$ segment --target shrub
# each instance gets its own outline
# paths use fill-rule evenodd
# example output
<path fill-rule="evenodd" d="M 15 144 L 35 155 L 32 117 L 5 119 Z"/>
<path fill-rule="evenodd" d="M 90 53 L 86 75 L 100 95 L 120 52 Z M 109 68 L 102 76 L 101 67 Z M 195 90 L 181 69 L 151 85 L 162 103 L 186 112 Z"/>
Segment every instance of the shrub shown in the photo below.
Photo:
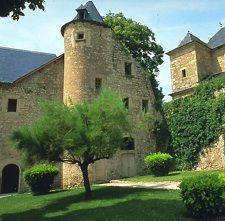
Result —
<path fill-rule="evenodd" d="M 168 174 L 171 168 L 173 163 L 173 159 L 171 155 L 167 153 L 163 153 L 159 152 L 157 153 L 149 154 L 145 159 L 145 163 L 147 167 L 153 175 L 158 176 L 163 176 Z"/>
<path fill-rule="evenodd" d="M 225 190 L 225 178 L 217 173 L 210 174 L 203 174 L 188 178 L 184 179 L 180 185 L 181 191 L 181 195 L 184 203 L 187 209 L 190 214 L 196 217 L 212 216 L 220 214 L 222 212 L 225 205 L 224 204 L 223 194 Z"/>
<path fill-rule="evenodd" d="M 59 172 L 57 168 L 55 166 L 48 164 L 40 164 L 25 170 L 24 174 L 24 178 L 26 182 L 29 186 L 31 190 L 34 195 L 43 194 L 45 194 L 49 192 L 53 183 L 54 179 L 54 178 L 58 173 Z"/>

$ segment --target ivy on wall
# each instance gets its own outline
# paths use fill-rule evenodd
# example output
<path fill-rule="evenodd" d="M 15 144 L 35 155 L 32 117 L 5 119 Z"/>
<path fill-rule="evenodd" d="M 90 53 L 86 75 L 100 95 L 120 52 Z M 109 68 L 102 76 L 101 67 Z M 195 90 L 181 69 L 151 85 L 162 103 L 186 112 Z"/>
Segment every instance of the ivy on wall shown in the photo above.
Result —
<path fill-rule="evenodd" d="M 225 93 L 216 93 L 225 87 L 225 76 L 221 76 L 204 82 L 197 86 L 193 94 L 184 98 L 179 98 L 165 104 L 164 109 L 170 135 L 169 144 L 169 150 L 176 156 L 177 163 L 180 168 L 193 168 L 197 164 L 200 151 L 204 148 L 209 145 L 219 137 L 223 131 L 223 126 L 225 110 Z"/>

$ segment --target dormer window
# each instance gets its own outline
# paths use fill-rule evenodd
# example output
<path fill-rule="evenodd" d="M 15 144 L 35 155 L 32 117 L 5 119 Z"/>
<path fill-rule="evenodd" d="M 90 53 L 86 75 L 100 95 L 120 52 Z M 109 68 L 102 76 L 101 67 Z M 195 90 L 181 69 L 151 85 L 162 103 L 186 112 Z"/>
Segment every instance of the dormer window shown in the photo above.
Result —
<path fill-rule="evenodd" d="M 86 17 L 86 10 L 81 10 L 78 12 L 78 16 L 80 20 L 84 20 Z"/>
<path fill-rule="evenodd" d="M 186 69 L 183 69 L 182 72 L 182 76 L 183 78 L 186 77 Z"/>

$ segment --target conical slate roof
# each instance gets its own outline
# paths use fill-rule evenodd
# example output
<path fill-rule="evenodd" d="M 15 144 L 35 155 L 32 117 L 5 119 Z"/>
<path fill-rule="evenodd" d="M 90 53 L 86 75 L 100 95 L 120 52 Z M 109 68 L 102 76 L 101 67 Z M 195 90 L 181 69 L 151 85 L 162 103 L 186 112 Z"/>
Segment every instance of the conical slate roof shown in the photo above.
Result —
<path fill-rule="evenodd" d="M 201 40 L 200 39 L 189 32 L 188 32 L 185 37 L 181 42 L 178 47 L 179 47 L 183 46 L 187 44 L 196 41 L 194 42 L 198 42 L 205 45 L 207 44 Z"/>
<path fill-rule="evenodd" d="M 97 24 L 107 26 L 104 22 L 102 17 L 96 8 L 93 2 L 92 1 L 88 1 L 85 5 L 81 5 L 75 10 L 78 12 L 75 18 L 71 21 L 62 26 L 61 31 L 62 35 L 64 35 L 64 31 L 66 26 L 71 23 L 74 23 L 78 21 L 86 21 L 93 22 Z M 79 12 L 80 12 L 83 11 L 85 12 L 85 17 L 83 19 L 79 19 Z"/>
<path fill-rule="evenodd" d="M 104 23 L 102 16 L 100 15 L 93 2 L 92 1 L 88 1 L 85 5 L 82 5 L 76 9 L 78 13 L 81 10 L 85 10 L 87 11 L 87 15 L 84 20 L 91 21 L 99 22 L 100 23 Z M 75 20 L 79 20 L 78 14 L 74 19 Z"/>
<path fill-rule="evenodd" d="M 222 28 L 210 39 L 208 43 L 209 47 L 213 49 L 214 48 L 218 47 L 225 44 L 225 27 Z"/>

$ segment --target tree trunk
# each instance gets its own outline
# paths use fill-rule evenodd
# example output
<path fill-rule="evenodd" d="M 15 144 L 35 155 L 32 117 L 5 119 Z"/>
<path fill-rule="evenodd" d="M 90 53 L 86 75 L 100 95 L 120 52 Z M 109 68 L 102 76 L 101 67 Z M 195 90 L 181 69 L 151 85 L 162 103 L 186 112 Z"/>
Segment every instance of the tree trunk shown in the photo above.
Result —
<path fill-rule="evenodd" d="M 90 183 L 88 175 L 88 164 L 82 164 L 81 166 L 82 176 L 83 174 L 83 179 L 85 190 L 85 197 L 86 199 L 90 199 L 92 197 L 91 186 L 90 188 Z"/>

